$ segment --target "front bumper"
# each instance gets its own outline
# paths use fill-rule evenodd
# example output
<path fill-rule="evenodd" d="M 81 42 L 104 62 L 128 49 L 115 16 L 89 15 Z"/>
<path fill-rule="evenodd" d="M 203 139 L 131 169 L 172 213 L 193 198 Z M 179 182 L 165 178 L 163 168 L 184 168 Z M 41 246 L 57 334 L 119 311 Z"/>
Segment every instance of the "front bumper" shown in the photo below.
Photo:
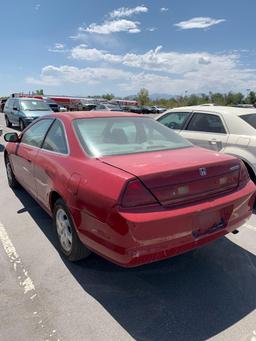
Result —
<path fill-rule="evenodd" d="M 206 244 L 211 241 L 215 240 L 236 229 L 242 225 L 248 220 L 252 213 L 253 204 L 255 199 L 255 185 L 250 181 L 246 186 L 232 193 L 223 196 L 199 203 L 178 208 L 161 208 L 134 212 L 121 210 L 121 209 L 109 216 L 106 222 L 102 222 L 85 213 L 81 215 L 81 224 L 78 230 L 80 238 L 90 249 L 115 263 L 125 267 L 131 267 L 163 259 L 183 253 Z"/>
<path fill-rule="evenodd" d="M 39 117 L 31 117 L 27 118 L 29 117 L 24 117 L 23 119 L 25 126 L 27 126 L 31 123 Z"/>

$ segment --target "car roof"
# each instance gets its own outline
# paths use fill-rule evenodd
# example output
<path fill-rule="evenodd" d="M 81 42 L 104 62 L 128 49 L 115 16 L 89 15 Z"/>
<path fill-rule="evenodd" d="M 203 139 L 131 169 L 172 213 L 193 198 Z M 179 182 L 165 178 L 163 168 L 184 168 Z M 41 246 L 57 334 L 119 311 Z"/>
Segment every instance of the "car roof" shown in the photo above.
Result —
<path fill-rule="evenodd" d="M 213 113 L 218 113 L 230 115 L 229 114 L 235 115 L 234 114 L 238 116 L 248 114 L 255 114 L 256 112 L 256 108 L 244 108 L 240 107 L 224 106 L 214 106 L 198 105 L 196 106 L 189 106 L 173 108 L 169 110 L 167 110 L 167 112 L 172 111 L 180 111 L 184 110 L 189 111 L 197 111 L 195 110 Z"/>
<path fill-rule="evenodd" d="M 44 102 L 44 100 L 38 98 L 24 97 L 13 97 L 13 99 L 23 100 L 30 101 L 40 101 Z"/>
<path fill-rule="evenodd" d="M 71 111 L 73 112 L 69 112 L 55 113 L 47 116 L 51 117 L 62 118 L 63 118 L 71 121 L 75 119 L 90 118 L 98 118 L 123 117 L 145 117 L 145 116 L 133 113 L 120 112 L 114 111 L 116 112 L 110 111 L 111 112 L 105 111 Z"/>

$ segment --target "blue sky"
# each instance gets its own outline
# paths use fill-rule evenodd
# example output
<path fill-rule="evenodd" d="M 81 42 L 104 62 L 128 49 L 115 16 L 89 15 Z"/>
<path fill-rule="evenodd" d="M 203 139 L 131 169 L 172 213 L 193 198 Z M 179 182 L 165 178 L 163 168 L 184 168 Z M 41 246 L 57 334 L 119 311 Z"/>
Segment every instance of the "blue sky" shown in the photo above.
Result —
<path fill-rule="evenodd" d="M 94 95 L 111 92 L 119 96 L 124 96 L 137 93 L 140 88 L 145 87 L 152 93 L 163 93 L 173 95 L 189 93 L 240 91 L 246 93 L 247 89 L 256 90 L 256 50 L 255 41 L 256 23 L 255 19 L 256 7 L 255 0 L 234 1 L 228 0 L 207 1 L 203 0 L 193 0 L 123 1 L 76 0 L 72 1 L 48 0 L 36 1 L 26 0 L 22 1 L 14 0 L 10 2 L 2 1 L 1 6 L 0 35 L 1 40 L 0 65 L 0 95 L 7 95 L 12 92 L 29 91 L 42 88 L 46 94 Z"/>

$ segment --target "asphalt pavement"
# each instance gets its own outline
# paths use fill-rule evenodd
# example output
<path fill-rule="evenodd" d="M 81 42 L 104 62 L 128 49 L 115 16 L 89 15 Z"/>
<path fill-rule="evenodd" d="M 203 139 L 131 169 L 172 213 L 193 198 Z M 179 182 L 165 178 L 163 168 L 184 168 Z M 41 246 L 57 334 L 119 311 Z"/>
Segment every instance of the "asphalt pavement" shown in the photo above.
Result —
<path fill-rule="evenodd" d="M 4 140 L 0 136 L 0 322 L 0 340 L 8 341 L 17 340 L 78 340 L 167 340 L 184 341 L 212 340 L 225 341 L 256 341 L 256 218 L 254 214 L 237 235 L 232 234 L 195 251 L 163 261 L 131 269 L 123 269 L 95 255 L 75 264 L 65 260 L 58 252 L 50 218 L 23 189 L 13 191 L 8 187 L 3 160 Z M 0 122 L 5 132 L 13 130 L 5 127 L 2 113 L 0 113 Z"/>

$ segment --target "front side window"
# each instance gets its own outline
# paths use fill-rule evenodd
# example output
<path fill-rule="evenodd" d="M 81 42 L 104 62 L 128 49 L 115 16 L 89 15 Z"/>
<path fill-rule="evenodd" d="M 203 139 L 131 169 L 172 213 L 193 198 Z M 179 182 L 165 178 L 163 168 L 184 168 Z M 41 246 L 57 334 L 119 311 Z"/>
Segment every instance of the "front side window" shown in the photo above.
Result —
<path fill-rule="evenodd" d="M 67 144 L 64 129 L 61 122 L 59 120 L 55 120 L 55 121 L 48 132 L 43 144 L 42 148 L 51 151 L 63 154 L 67 154 L 68 152 Z"/>
<path fill-rule="evenodd" d="M 13 107 L 13 108 L 17 108 L 15 109 L 20 110 L 19 100 L 18 102 L 18 100 L 14 100 Z"/>
<path fill-rule="evenodd" d="M 168 127 L 168 128 L 181 130 L 185 124 L 188 118 L 191 113 L 189 112 L 170 112 L 172 113 L 168 113 L 158 119 L 159 122 Z"/>
<path fill-rule="evenodd" d="M 89 155 L 98 157 L 108 155 L 122 155 L 156 151 L 170 150 L 188 147 L 192 146 L 192 144 L 179 135 L 152 119 L 143 117 L 109 117 L 105 118 L 87 118 L 73 120 L 73 123 L 76 133 L 81 144 Z"/>
<path fill-rule="evenodd" d="M 194 131 L 208 132 L 215 133 L 226 133 L 226 131 L 220 117 L 217 115 L 202 113 L 194 113 L 194 114 L 191 120 L 188 125 L 187 130 Z"/>
<path fill-rule="evenodd" d="M 22 100 L 20 101 L 20 105 L 22 109 L 22 110 L 27 111 L 49 111 L 51 110 L 48 104 L 42 101 L 38 100 Z"/>
<path fill-rule="evenodd" d="M 34 124 L 23 133 L 21 141 L 22 143 L 37 147 L 41 147 L 41 145 L 48 130 L 53 121 L 52 119 L 44 119 Z"/>

